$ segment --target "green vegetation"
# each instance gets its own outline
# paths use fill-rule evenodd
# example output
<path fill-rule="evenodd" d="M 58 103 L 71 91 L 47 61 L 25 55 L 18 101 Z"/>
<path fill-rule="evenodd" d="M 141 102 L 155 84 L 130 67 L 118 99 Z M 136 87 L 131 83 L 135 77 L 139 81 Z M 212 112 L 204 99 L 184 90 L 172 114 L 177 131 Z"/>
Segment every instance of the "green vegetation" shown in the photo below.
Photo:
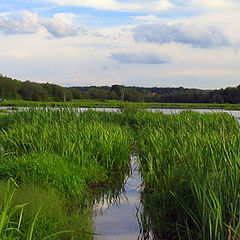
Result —
<path fill-rule="evenodd" d="M 0 114 L 4 114 L 8 113 L 8 110 L 6 109 L 0 109 Z"/>
<path fill-rule="evenodd" d="M 80 100 L 74 100 L 66 102 L 50 102 L 32 101 L 14 100 L 10 100 L 0 103 L 0 106 L 7 106 L 11 109 L 15 110 L 19 107 L 52 107 L 85 108 L 108 108 L 133 109 L 131 108 L 138 109 L 145 109 L 149 108 L 156 109 L 160 108 L 165 109 L 169 108 L 170 109 L 213 109 L 236 110 L 240 110 L 240 104 L 230 104 L 196 103 L 162 103 L 134 102 L 126 102 L 119 100 L 101 100 L 85 99 Z M 2 110 L 5 112 L 7 110 Z"/>
<path fill-rule="evenodd" d="M 133 140 L 130 129 L 104 119 L 106 114 L 98 114 L 92 111 L 81 114 L 77 114 L 68 108 L 54 111 L 43 109 L 38 111 L 32 110 L 16 113 L 1 117 L 0 124 L 1 128 L 0 137 L 0 177 L 2 181 L 11 178 L 15 180 L 19 186 L 15 192 L 13 199 L 17 205 L 28 204 L 23 210 L 24 214 L 20 211 L 14 213 L 15 222 L 22 221 L 21 233 L 14 231 L 19 239 L 27 239 L 29 227 L 34 220 L 35 213 L 41 208 L 36 221 L 33 239 L 43 239 L 48 236 L 67 229 L 67 232 L 50 239 L 91 239 L 92 235 L 86 233 L 83 237 L 84 232 L 92 232 L 91 213 L 91 207 L 95 200 L 99 198 L 108 191 L 107 189 L 115 184 L 118 192 L 120 191 L 126 175 L 129 171 L 129 158 L 132 150 Z M 86 218 L 87 227 L 80 222 Z M 112 197 L 118 196 L 117 191 Z"/>
<path fill-rule="evenodd" d="M 82 213 L 80 210 L 70 211 L 66 208 L 65 199 L 53 190 L 46 190 L 32 185 L 17 187 L 13 185 L 8 181 L 7 183 L 1 182 L 0 200 L 2 204 L 0 208 L 0 239 L 7 240 L 19 240 L 23 239 L 25 240 L 40 239 L 44 240 L 51 239 L 76 239 L 80 239 L 91 239 L 92 234 L 88 231 L 92 223 L 89 212 Z M 58 228 L 69 229 L 67 230 L 55 232 Z"/>
<path fill-rule="evenodd" d="M 99 100 L 116 100 L 129 102 L 172 103 L 204 103 L 235 104 L 240 103 L 240 86 L 217 90 L 211 90 L 189 89 L 181 87 L 175 88 L 169 88 L 154 87 L 150 88 L 140 87 L 127 87 L 120 85 L 106 86 L 98 87 L 94 86 L 86 87 L 62 87 L 56 84 L 44 83 L 46 84 L 27 81 L 23 82 L 0 75 L 0 102 L 5 104 L 5 100 L 22 100 L 27 101 L 50 102 L 55 105 L 59 105 L 55 102 L 68 102 L 72 100 L 86 99 Z"/>
<path fill-rule="evenodd" d="M 207 240 L 240 239 L 240 228 L 240 200 L 239 196 L 240 188 L 240 130 L 238 124 L 235 119 L 226 114 L 201 114 L 190 112 L 184 112 L 178 115 L 172 115 L 166 116 L 162 114 L 152 116 L 152 120 L 139 129 L 138 134 L 138 143 L 140 158 L 141 171 L 145 184 L 142 196 L 143 209 L 142 218 L 143 228 L 152 232 L 157 239 L 182 239 Z"/>
<path fill-rule="evenodd" d="M 90 240 L 93 236 L 92 206 L 96 202 L 100 201 L 102 196 L 108 196 L 109 200 L 117 198 L 123 187 L 126 176 L 129 174 L 130 156 L 133 150 L 139 154 L 139 164 L 144 183 L 141 195 L 142 208 L 141 215 L 141 226 L 145 235 L 151 231 L 156 239 L 209 240 L 240 239 L 240 161 L 240 129 L 236 120 L 228 114 L 202 114 L 186 111 L 180 114 L 166 115 L 159 113 L 152 113 L 142 110 L 136 110 L 136 105 L 129 104 L 120 112 L 112 113 L 89 111 L 81 113 L 75 111 L 70 108 L 63 108 L 52 110 L 45 108 L 29 110 L 6 115 L 0 115 L 0 207 L 0 239 L 37 239 L 75 239 Z M 16 186 L 9 185 L 9 179 L 13 179 Z M 137 144 L 133 148 L 135 140 Z"/>

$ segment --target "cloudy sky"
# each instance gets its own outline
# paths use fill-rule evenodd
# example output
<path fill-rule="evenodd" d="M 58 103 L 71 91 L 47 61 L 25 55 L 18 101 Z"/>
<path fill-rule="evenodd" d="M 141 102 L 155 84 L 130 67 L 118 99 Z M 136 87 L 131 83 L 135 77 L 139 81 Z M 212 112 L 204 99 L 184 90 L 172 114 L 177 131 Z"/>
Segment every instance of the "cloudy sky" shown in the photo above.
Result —
<path fill-rule="evenodd" d="M 39 82 L 51 82 L 66 86 L 74 86 L 95 85 L 99 86 L 117 84 L 141 86 L 173 87 L 179 86 L 209 89 L 240 85 L 240 0 L 234 0 L 41 0 L 0 0 L 0 73 L 22 80 L 29 80 Z"/>

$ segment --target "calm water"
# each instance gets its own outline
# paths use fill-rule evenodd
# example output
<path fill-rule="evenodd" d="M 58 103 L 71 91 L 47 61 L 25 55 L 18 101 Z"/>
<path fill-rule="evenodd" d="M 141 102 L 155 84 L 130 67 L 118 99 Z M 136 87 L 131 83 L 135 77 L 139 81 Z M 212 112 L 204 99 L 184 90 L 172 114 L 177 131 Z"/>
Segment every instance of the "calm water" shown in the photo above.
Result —
<path fill-rule="evenodd" d="M 131 162 L 132 174 L 128 178 L 125 183 L 125 191 L 119 197 L 119 202 L 108 205 L 106 201 L 100 204 L 96 205 L 94 210 L 95 214 L 95 232 L 104 235 L 95 237 L 95 239 L 104 240 L 137 240 L 139 236 L 140 231 L 138 221 L 137 210 L 140 206 L 140 195 L 142 179 L 139 173 L 139 167 L 137 161 L 137 156 L 131 156 Z"/>
<path fill-rule="evenodd" d="M 153 112 L 161 112 L 165 114 L 177 114 L 182 112 L 188 110 L 196 112 L 205 113 L 228 113 L 231 115 L 232 115 L 237 118 L 240 118 L 240 111 L 236 110 L 231 110 L 213 109 L 173 109 L 169 108 L 161 109 L 163 108 L 155 109 L 155 108 L 153 109 L 149 108 L 148 111 Z M 117 108 L 75 108 L 76 111 L 83 112 L 89 110 L 89 109 L 98 111 L 107 112 L 117 112 L 121 111 Z M 27 107 L 18 107 L 14 109 L 23 110 L 27 110 L 31 108 Z M 7 109 L 11 111 L 11 107 L 5 106 L 0 106 L 0 109 Z M 61 109 L 59 108 L 52 108 L 55 109 Z M 39 108 L 34 108 L 37 109 Z"/>

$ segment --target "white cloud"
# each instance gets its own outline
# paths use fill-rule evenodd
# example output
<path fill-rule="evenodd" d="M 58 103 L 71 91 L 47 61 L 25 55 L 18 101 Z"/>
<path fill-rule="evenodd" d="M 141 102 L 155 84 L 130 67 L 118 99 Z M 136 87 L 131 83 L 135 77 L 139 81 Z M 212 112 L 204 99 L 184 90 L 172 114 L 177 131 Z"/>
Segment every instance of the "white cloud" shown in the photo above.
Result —
<path fill-rule="evenodd" d="M 28 11 L 22 11 L 16 16 L 12 16 L 6 13 L 4 15 L 0 16 L 0 31 L 1 31 L 6 34 L 27 34 L 34 33 L 38 30 L 39 26 L 38 19 L 38 15 L 30 12 Z"/>
<path fill-rule="evenodd" d="M 170 1 L 166 0 L 155 0 L 141 1 L 139 4 L 139 1 L 133 1 L 123 2 L 125 3 L 115 0 L 48 0 L 46 1 L 53 2 L 60 5 L 77 6 L 92 8 L 106 10 L 120 11 L 124 11 L 137 12 L 137 11 L 144 12 L 152 11 L 156 12 L 169 10 L 169 9 L 174 7 L 174 6 Z"/>
<path fill-rule="evenodd" d="M 169 60 L 167 56 L 159 56 L 158 54 L 152 53 L 142 53 L 144 52 L 138 53 L 133 53 L 120 52 L 116 53 L 111 53 L 109 57 L 111 59 L 115 60 L 120 63 L 127 64 L 164 64 L 169 62 Z"/>
<path fill-rule="evenodd" d="M 72 36 L 76 36 L 79 34 L 80 28 L 73 23 L 73 20 L 75 16 L 76 15 L 69 13 L 70 14 L 60 13 L 54 15 L 53 18 L 41 18 L 40 22 L 47 30 L 53 36 L 57 38 L 67 37 Z M 81 31 L 83 31 L 82 28 Z"/>
<path fill-rule="evenodd" d="M 186 3 L 189 5 L 196 7 L 199 9 L 212 10 L 216 11 L 223 10 L 225 11 L 229 9 L 233 9 L 233 7 L 237 4 L 235 3 L 240 4 L 235 0 L 188 0 Z"/>
<path fill-rule="evenodd" d="M 81 33 L 81 34 L 85 34 L 86 32 L 84 29 L 74 24 L 75 15 L 70 13 L 61 13 L 55 14 L 52 18 L 48 18 L 37 16 L 39 15 L 28 11 L 23 11 L 18 13 L 6 13 L 0 16 L 0 31 L 7 35 L 12 34 L 31 34 L 36 33 L 39 29 L 43 28 L 52 36 L 58 38 L 68 37 L 72 36 L 76 36 Z"/>
<path fill-rule="evenodd" d="M 105 15 L 98 11 L 91 11 L 91 16 L 85 16 L 89 11 L 83 11 L 84 15 L 78 16 L 67 12 L 66 6 L 57 6 L 59 11 L 65 12 L 56 14 L 51 17 L 46 17 L 26 11 L 15 13 L 0 13 L 0 20 L 0 70 L 3 74 L 15 77 L 19 79 L 46 82 L 52 82 L 68 86 L 75 85 L 106 85 L 119 84 L 143 86 L 176 86 L 210 88 L 233 86 L 239 83 L 240 71 L 239 67 L 240 57 L 238 43 L 240 38 L 239 23 L 239 9 L 240 1 L 224 0 L 208 0 L 178 0 L 187 3 L 169 14 L 157 14 L 157 2 L 164 9 L 164 3 L 157 0 L 134 0 L 129 4 L 128 0 L 121 1 L 105 0 L 68 1 L 52 0 L 61 4 L 83 6 L 106 10 L 125 11 L 138 11 L 138 15 L 145 15 L 130 18 L 132 23 L 128 25 L 121 25 L 121 21 L 129 23 L 129 16 L 136 14 L 117 14 L 123 17 L 116 19 L 113 14 Z M 172 64 L 153 64 L 161 61 L 164 56 L 169 56 Z M 87 28 L 93 30 L 83 31 L 80 22 L 85 22 Z M 200 7 L 200 11 L 196 10 Z"/>
<path fill-rule="evenodd" d="M 159 21 L 159 18 L 157 16 L 153 15 L 145 15 L 143 16 L 132 16 L 131 18 L 137 21 L 144 22 L 152 23 L 153 22 Z"/>
<path fill-rule="evenodd" d="M 239 81 L 240 72 L 239 68 L 240 54 L 236 54 L 228 48 L 218 49 L 208 49 L 192 48 L 186 45 L 174 44 L 159 45 L 142 43 L 137 44 L 129 39 L 121 39 L 116 41 L 111 39 L 105 39 L 88 35 L 65 38 L 60 39 L 52 38 L 50 41 L 43 37 L 45 33 L 40 32 L 30 35 L 16 35 L 2 36 L 0 39 L 0 71 L 5 75 L 12 76 L 19 79 L 46 82 L 52 82 L 66 86 L 79 85 L 107 85 L 120 84 L 142 86 L 180 86 L 189 87 L 212 88 L 238 85 Z M 113 53 L 139 53 L 139 51 L 144 51 L 144 53 L 153 53 L 158 56 L 168 55 L 171 60 L 171 64 L 121 64 L 106 57 Z"/>
<path fill-rule="evenodd" d="M 133 37 L 136 42 L 146 42 L 162 44 L 176 42 L 176 43 L 189 44 L 195 47 L 206 48 L 211 48 L 223 46 L 229 46 L 230 42 L 228 38 L 222 31 L 219 27 L 213 26 L 202 26 L 198 24 L 192 24 L 178 23 L 174 24 L 158 23 L 152 23 L 150 24 L 142 24 L 138 26 L 133 29 Z"/>

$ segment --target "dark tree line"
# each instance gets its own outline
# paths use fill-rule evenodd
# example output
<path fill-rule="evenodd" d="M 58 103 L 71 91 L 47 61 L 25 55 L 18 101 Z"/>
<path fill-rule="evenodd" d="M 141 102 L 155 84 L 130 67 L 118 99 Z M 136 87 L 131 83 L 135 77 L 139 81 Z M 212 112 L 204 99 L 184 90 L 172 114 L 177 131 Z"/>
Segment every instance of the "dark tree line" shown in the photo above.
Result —
<path fill-rule="evenodd" d="M 211 90 L 189 89 L 181 87 L 177 88 L 159 88 L 155 87 L 151 88 L 137 87 L 127 87 L 120 85 L 98 87 L 94 86 L 88 87 L 72 87 L 68 88 L 59 86 L 59 85 L 47 83 L 37 83 L 28 81 L 22 82 L 18 80 L 0 75 L 0 99 L 4 99 L 38 101 L 69 101 L 75 99 L 112 99 L 136 102 L 152 102 L 175 103 L 240 103 L 240 85 L 236 87 L 230 87 L 218 90 Z"/>
<path fill-rule="evenodd" d="M 80 96 L 79 91 L 73 90 L 56 85 L 47 83 L 45 84 L 36 83 L 28 81 L 22 82 L 17 80 L 2 76 L 0 76 L 0 98 L 3 99 L 21 100 L 38 101 L 62 101 L 66 100 L 67 101 L 79 96 Z"/>

